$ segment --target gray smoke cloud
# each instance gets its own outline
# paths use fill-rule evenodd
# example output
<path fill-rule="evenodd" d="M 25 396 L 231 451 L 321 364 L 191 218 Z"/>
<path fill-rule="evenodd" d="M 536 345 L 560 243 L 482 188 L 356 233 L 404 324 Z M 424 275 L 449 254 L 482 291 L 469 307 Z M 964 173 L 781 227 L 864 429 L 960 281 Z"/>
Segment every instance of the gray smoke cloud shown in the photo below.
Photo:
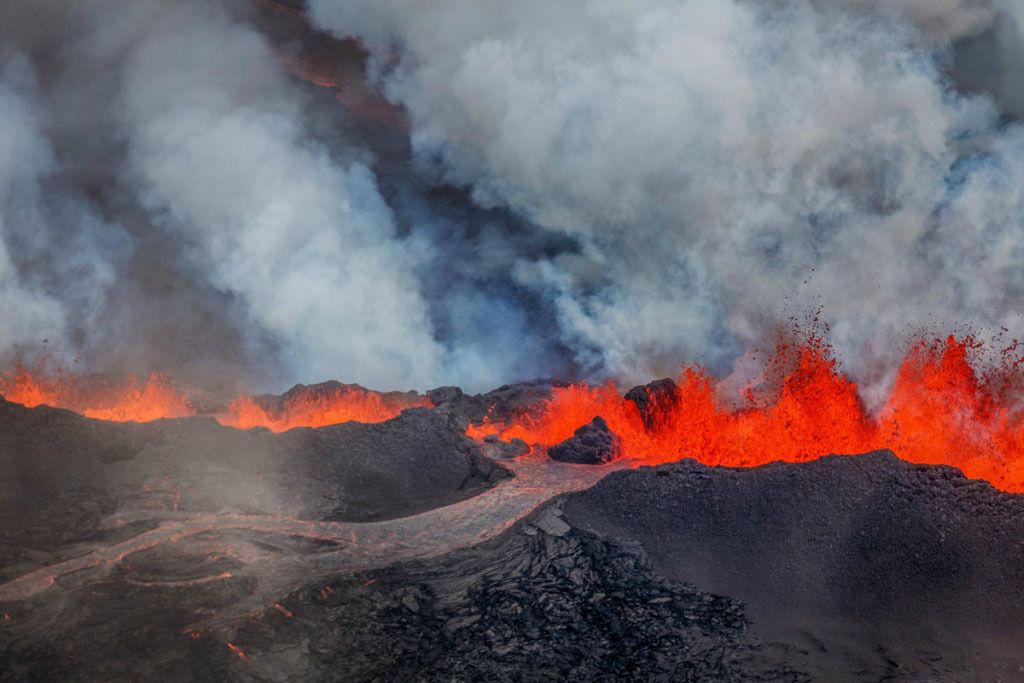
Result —
<path fill-rule="evenodd" d="M 375 123 L 363 124 L 335 98 L 289 75 L 296 41 L 311 37 L 271 3 L 252 0 L 143 0 L 127 5 L 116 0 L 24 0 L 0 6 L 0 55 L 4 128 L 0 181 L 4 190 L 0 290 L 7 312 L 0 344 L 7 353 L 75 358 L 85 370 L 146 372 L 155 368 L 209 388 L 269 388 L 335 377 L 382 388 L 420 388 L 455 382 L 475 389 L 539 373 L 571 374 L 563 351 L 540 331 L 551 319 L 511 280 L 509 262 L 492 254 L 545 249 L 543 232 L 511 215 L 484 211 L 459 193 L 441 202 L 430 197 L 439 190 L 408 167 L 406 133 Z M 351 49 L 331 49 L 306 71 L 331 76 L 333 55 L 351 61 Z M 350 79 L 362 66 L 346 62 L 336 69 Z M 385 170 L 387 201 L 377 175 Z"/>
<path fill-rule="evenodd" d="M 936 40 L 954 40 L 979 34 L 992 26 L 1001 11 L 1012 3 L 999 0 L 897 0 L 890 2 L 879 2 L 875 0 L 814 0 L 814 6 L 820 9 L 828 9 L 865 14 L 888 20 L 908 20 L 928 38 Z"/>
<path fill-rule="evenodd" d="M 23 93 L 19 93 L 16 86 L 27 78 L 26 74 L 12 74 L 18 65 L 9 65 L 0 90 L 0 196 L 2 200 L 0 256 L 0 299 L 5 312 L 0 333 L 12 344 L 34 342 L 41 338 L 63 334 L 64 322 L 61 307 L 45 292 L 32 286 L 19 271 L 11 252 L 19 236 L 18 224 L 24 220 L 34 220 L 38 211 L 39 178 L 52 164 L 52 153 L 45 140 L 33 124 L 33 112 Z"/>
<path fill-rule="evenodd" d="M 163 17 L 163 30 L 140 46 L 128 60 L 124 90 L 124 112 L 129 150 L 128 175 L 141 184 L 145 204 L 160 222 L 193 243 L 196 257 L 215 286 L 238 295 L 250 318 L 282 345 L 286 374 L 316 380 L 343 370 L 350 379 L 379 387 L 395 382 L 420 387 L 439 382 L 443 359 L 414 273 L 427 255 L 414 239 L 398 239 L 390 210 L 379 195 L 373 176 L 362 163 L 337 161 L 324 146 L 308 138 L 298 107 L 301 100 L 290 88 L 264 41 L 251 29 L 229 23 L 212 12 L 186 6 Z"/>
<path fill-rule="evenodd" d="M 996 331 L 1021 336 L 1023 216 L 1024 10 L 1014 0 L 640 0 L 631 3 L 470 0 L 308 0 L 309 20 L 340 38 L 356 35 L 369 53 L 368 78 L 405 111 L 409 126 L 377 104 L 372 117 L 358 116 L 366 84 L 341 96 L 288 75 L 303 72 L 356 78 L 363 65 L 342 49 L 319 54 L 313 67 L 288 62 L 313 34 L 268 0 L 80 0 L 7 0 L 0 9 L 0 347 L 9 354 L 43 343 L 98 370 L 162 370 L 211 388 L 245 382 L 259 389 L 336 378 L 382 388 L 421 388 L 454 382 L 475 390 L 540 374 L 643 381 L 694 361 L 726 373 L 746 348 L 763 346 L 789 314 L 821 308 L 846 368 L 870 386 L 883 386 L 910 336 L 921 329 Z"/>
<path fill-rule="evenodd" d="M 47 114 L 41 105 L 32 65 L 24 59 L 9 59 L 0 72 L 0 308 L 3 312 L 0 335 L 8 352 L 66 338 L 72 329 L 87 330 L 96 324 L 100 309 L 96 302 L 115 281 L 114 264 L 120 258 L 124 246 L 116 227 L 109 226 L 75 187 L 66 187 L 59 161 L 45 133 Z"/>
<path fill-rule="evenodd" d="M 248 363 L 267 363 L 260 355 L 270 348 L 279 378 L 310 381 L 336 376 L 377 386 L 431 386 L 443 377 L 444 350 L 435 337 L 415 272 L 429 255 L 430 245 L 397 236 L 392 215 L 366 165 L 313 139 L 303 113 L 304 99 L 287 77 L 266 39 L 251 25 L 232 15 L 227 4 L 146 0 L 127 7 L 117 1 L 89 0 L 75 4 L 57 2 L 5 4 L 7 69 L 1 93 L 4 143 L 0 149 L 4 195 L 0 288 L 5 308 L 3 342 L 7 348 L 53 340 L 51 349 L 109 359 L 111 343 L 140 365 L 173 366 L 187 341 L 155 338 L 178 318 L 201 338 L 208 329 L 238 328 L 231 349 L 214 349 L 214 354 L 249 353 Z M 91 188 L 103 210 L 134 224 L 128 243 L 143 252 L 131 263 L 115 264 L 110 242 L 122 237 L 120 226 L 95 226 L 94 207 L 70 204 Z M 148 321 L 146 309 L 156 304 L 172 321 Z M 33 69 L 43 73 L 35 103 L 30 92 Z M 232 333 L 219 331 L 206 341 L 212 347 Z M 200 316 L 184 311 L 196 302 L 208 309 Z M 27 17 L 38 9 L 42 21 L 30 24 Z M 197 338 L 194 354 L 210 353 Z M 83 302 L 104 319 L 82 313 Z"/>
<path fill-rule="evenodd" d="M 372 3 L 311 0 L 313 17 L 336 34 L 358 34 L 400 53 L 400 65 L 380 72 L 389 96 L 408 107 L 413 125 L 412 141 L 421 163 L 450 182 L 470 188 L 477 203 L 510 208 L 540 225 L 580 241 L 578 252 L 516 261 L 518 281 L 543 293 L 557 312 L 561 333 L 581 364 L 598 372 L 635 381 L 658 373 L 686 358 L 726 369 L 742 347 L 761 344 L 791 304 L 821 308 L 849 369 L 862 376 L 885 371 L 903 350 L 900 341 L 920 327 L 953 329 L 958 323 L 1021 334 L 1019 245 L 1022 220 L 1017 126 L 1004 118 L 1013 113 L 998 89 L 953 82 L 949 69 L 962 41 L 1018 29 L 1019 6 L 1008 2 L 823 0 L 758 3 L 735 0 L 647 0 L 631 3 L 449 0 L 424 6 L 399 0 Z M 1023 72 L 1024 64 L 1009 47 L 986 66 L 1003 79 Z"/>

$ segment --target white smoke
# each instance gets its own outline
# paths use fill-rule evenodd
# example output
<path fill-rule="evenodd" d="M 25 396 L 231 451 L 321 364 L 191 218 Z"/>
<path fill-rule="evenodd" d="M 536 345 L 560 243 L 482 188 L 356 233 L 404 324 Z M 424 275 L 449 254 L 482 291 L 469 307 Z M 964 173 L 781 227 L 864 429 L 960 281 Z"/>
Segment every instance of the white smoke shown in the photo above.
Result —
<path fill-rule="evenodd" d="M 114 278 L 112 262 L 120 251 L 116 238 L 103 236 L 111 230 L 78 195 L 63 188 L 59 180 L 60 164 L 42 127 L 47 119 L 37 100 L 36 82 L 29 62 L 14 54 L 0 70 L 0 312 L 0 343 L 4 352 L 15 351 L 29 355 L 40 350 L 40 342 L 59 341 L 66 336 L 69 326 L 93 326 L 103 299 Z"/>
<path fill-rule="evenodd" d="M 6 344 L 16 345 L 62 334 L 64 322 L 60 306 L 43 292 L 24 282 L 10 253 L 16 236 L 18 221 L 34 220 L 40 193 L 38 185 L 39 177 L 47 172 L 52 162 L 52 154 L 45 140 L 34 127 L 31 108 L 25 100 L 8 82 L 16 77 L 9 68 L 0 87 L 0 236 L 0 306 L 5 313 L 0 320 L 0 333 Z"/>
<path fill-rule="evenodd" d="M 931 38 L 941 40 L 954 40 L 978 34 L 992 26 L 997 17 L 1003 0 L 814 0 L 815 7 L 870 14 L 887 19 L 907 19 Z"/>
<path fill-rule="evenodd" d="M 414 272 L 425 256 L 413 240 L 398 240 L 389 209 L 378 194 L 371 174 L 363 165 L 333 160 L 327 149 L 308 137 L 301 124 L 298 98 L 257 32 L 229 21 L 218 12 L 186 5 L 163 17 L 163 30 L 147 38 L 128 61 L 124 91 L 125 117 L 131 164 L 129 173 L 143 184 L 147 206 L 161 214 L 167 226 L 195 243 L 196 258 L 204 262 L 214 284 L 240 296 L 251 318 L 282 345 L 288 377 L 314 381 L 337 375 L 373 386 L 425 386 L 438 382 L 443 350 L 435 340 Z"/>
<path fill-rule="evenodd" d="M 128 4 L 115 0 L 13 0 L 0 6 L 0 64 L 21 63 L 27 85 L 4 89 L 4 188 L 11 188 L 1 212 L 5 232 L 0 251 L 0 294 L 7 311 L 0 341 L 3 350 L 40 347 L 45 339 L 66 358 L 81 356 L 87 370 L 167 370 L 188 380 L 222 388 L 245 376 L 267 388 L 334 377 L 388 389 L 458 383 L 476 388 L 545 371 L 558 363 L 532 314 L 509 288 L 509 262 L 488 254 L 494 244 L 507 255 L 517 250 L 504 228 L 471 227 L 480 237 L 471 242 L 448 224 L 452 216 L 435 216 L 422 182 L 402 176 L 390 179 L 420 207 L 399 221 L 378 190 L 371 143 L 344 132 L 350 116 L 332 97 L 316 100 L 281 68 L 294 45 L 274 45 L 259 26 L 265 5 L 242 0 L 141 0 Z M 459 221 L 471 222 L 473 209 L 460 199 Z M 315 65 L 330 75 L 331 64 Z"/>
<path fill-rule="evenodd" d="M 276 384 L 337 378 L 387 388 L 459 383 L 475 389 L 540 374 L 608 376 L 629 382 L 673 372 L 679 362 L 702 362 L 724 371 L 746 348 L 762 346 L 787 315 L 820 307 L 847 368 L 867 382 L 883 381 L 914 331 L 970 328 L 1024 334 L 1022 253 L 1024 10 L 1016 0 L 641 0 L 629 3 L 472 0 L 309 0 L 310 18 L 339 36 L 358 35 L 378 58 L 370 68 L 389 97 L 407 108 L 409 133 L 377 123 L 360 127 L 337 101 L 296 83 L 280 66 L 295 45 L 274 41 L 265 4 L 247 0 L 7 0 L 0 9 L 0 343 L 4 350 L 48 339 L 102 367 L 188 369 L 193 380 L 237 369 Z"/>
<path fill-rule="evenodd" d="M 1024 334 L 1020 317 L 1022 274 L 1014 265 L 1023 222 L 1012 173 L 1018 162 L 1015 129 L 997 129 L 1000 103 L 983 94 L 955 92 L 944 69 L 951 40 L 969 38 L 1010 20 L 999 2 L 825 0 L 758 3 L 735 0 L 641 0 L 632 3 L 453 0 L 438 2 L 311 0 L 312 14 L 325 28 L 393 46 L 401 54 L 401 65 L 381 76 L 390 96 L 409 108 L 418 157 L 451 182 L 467 185 L 481 204 L 510 207 L 544 227 L 573 236 L 582 244 L 580 253 L 519 261 L 519 280 L 546 293 L 558 312 L 562 333 L 582 363 L 620 378 L 642 379 L 684 359 L 719 364 L 735 356 L 738 346 L 759 344 L 792 304 L 822 308 L 841 352 L 862 375 L 903 350 L 894 343 L 918 327 L 966 324 Z"/>

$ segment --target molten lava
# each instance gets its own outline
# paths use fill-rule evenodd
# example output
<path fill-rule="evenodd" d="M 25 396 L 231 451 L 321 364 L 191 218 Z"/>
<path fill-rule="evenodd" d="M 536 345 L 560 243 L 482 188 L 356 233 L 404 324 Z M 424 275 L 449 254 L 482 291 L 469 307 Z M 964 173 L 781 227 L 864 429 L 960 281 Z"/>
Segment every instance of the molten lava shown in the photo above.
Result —
<path fill-rule="evenodd" d="M 597 386 L 582 384 L 553 389 L 550 401 L 506 423 L 485 422 L 470 427 L 468 434 L 479 439 L 490 434 L 546 447 L 572 437 L 574 430 L 600 414 L 622 441 L 622 455 L 643 464 L 657 464 L 691 457 L 710 465 L 749 467 L 779 460 L 800 462 L 832 453 L 859 453 L 888 447 L 905 460 L 923 464 L 948 464 L 959 468 L 970 478 L 983 479 L 1006 491 L 1024 492 L 1024 413 L 1014 393 L 1022 386 L 1019 363 L 1007 363 L 986 376 L 974 370 L 968 356 L 979 346 L 972 339 L 958 340 L 951 337 L 944 342 L 922 343 L 913 347 L 902 364 L 885 404 L 875 415 L 868 412 L 859 397 L 857 385 L 841 374 L 828 348 L 818 340 L 778 351 L 775 367 L 786 366 L 769 397 L 758 401 L 750 394 L 746 405 L 730 409 L 718 396 L 718 383 L 698 368 L 684 368 L 671 400 L 653 398 L 646 426 L 635 402 L 623 398 L 612 384 Z"/>
<path fill-rule="evenodd" d="M 243 429 L 255 427 L 266 427 L 276 432 L 286 431 L 296 427 L 317 427 L 351 421 L 369 423 L 382 422 L 396 417 L 405 409 L 419 407 L 432 407 L 432 402 L 427 398 L 411 393 L 382 393 L 371 391 L 357 385 L 329 383 L 311 387 L 299 386 L 277 399 L 270 397 L 243 397 L 231 403 L 227 415 L 219 418 L 223 424 Z"/>
<path fill-rule="evenodd" d="M 475 439 L 494 434 L 505 440 L 517 438 L 544 448 L 570 438 L 575 430 L 600 415 L 620 440 L 621 456 L 642 464 L 656 464 L 691 457 L 710 465 L 750 467 L 777 460 L 801 462 L 832 453 L 859 453 L 887 447 L 907 461 L 924 464 L 948 464 L 1007 491 L 1024 492 L 1024 362 L 1011 358 L 987 372 L 977 370 L 973 358 L 982 346 L 971 338 L 915 344 L 902 362 L 890 392 L 879 410 L 866 410 L 855 383 L 841 373 L 829 348 L 819 339 L 779 346 L 767 364 L 760 386 L 739 391 L 744 398 L 739 407 L 726 401 L 725 385 L 698 368 L 684 368 L 674 388 L 648 394 L 643 414 L 635 401 L 624 398 L 612 384 L 594 386 L 583 383 L 553 389 L 550 399 L 510 420 L 472 424 L 466 432 Z M 134 377 L 124 382 L 84 380 L 66 372 L 33 372 L 21 368 L 0 378 L 0 392 L 7 400 L 29 406 L 47 405 L 70 409 L 96 419 L 139 422 L 197 414 L 194 404 L 164 376 L 154 372 L 141 384 Z M 278 432 L 298 427 L 316 427 L 351 421 L 370 423 L 392 419 L 408 408 L 433 406 L 429 398 L 413 393 L 378 393 L 358 386 L 331 382 L 314 386 L 298 386 L 282 396 L 244 396 L 230 403 L 227 413 L 217 416 L 223 424 L 239 428 L 265 427 Z"/>
<path fill-rule="evenodd" d="M 84 382 L 64 372 L 35 374 L 24 368 L 19 368 L 13 377 L 0 377 L 0 392 L 6 400 L 30 407 L 45 405 L 73 410 L 91 418 L 113 421 L 131 421 L 144 422 L 164 418 L 184 417 L 195 414 L 195 410 L 186 397 L 172 386 L 167 377 L 153 372 L 141 386 L 133 375 L 124 383 Z"/>
<path fill-rule="evenodd" d="M 133 377 L 123 382 L 87 380 L 63 370 L 51 374 L 44 370 L 36 373 L 20 367 L 15 372 L 0 376 L 0 392 L 6 400 L 29 407 L 44 405 L 72 410 L 88 417 L 105 420 L 145 422 L 163 418 L 187 417 L 197 414 L 197 410 L 185 395 L 176 389 L 166 376 L 154 372 L 142 385 Z M 226 413 L 216 417 L 222 424 L 238 428 L 266 427 L 279 432 L 298 427 L 318 427 L 350 421 L 373 423 L 392 419 L 408 408 L 433 406 L 429 399 L 413 393 L 379 393 L 358 386 L 330 382 L 322 385 L 297 387 L 280 397 L 244 396 L 231 402 Z"/>
<path fill-rule="evenodd" d="M 87 408 L 81 412 L 88 417 L 105 420 L 145 422 L 163 418 L 185 417 L 194 414 L 194 410 L 185 397 L 177 392 L 163 376 L 153 373 L 142 387 L 137 386 L 134 379 L 116 397 L 108 406 Z"/>

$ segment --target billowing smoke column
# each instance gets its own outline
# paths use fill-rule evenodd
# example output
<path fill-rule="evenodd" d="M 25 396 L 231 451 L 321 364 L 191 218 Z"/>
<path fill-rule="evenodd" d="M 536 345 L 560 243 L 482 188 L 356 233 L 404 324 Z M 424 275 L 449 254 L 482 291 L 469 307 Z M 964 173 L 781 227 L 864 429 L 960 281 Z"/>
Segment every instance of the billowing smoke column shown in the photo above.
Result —
<path fill-rule="evenodd" d="M 309 139 L 301 120 L 300 101 L 278 69 L 266 44 L 252 31 L 187 6 L 169 11 L 163 19 L 165 30 L 150 38 L 127 60 L 124 108 L 129 140 L 128 170 L 140 185 L 144 204 L 162 223 L 195 245 L 194 257 L 215 286 L 238 296 L 249 320 L 280 342 L 286 371 L 295 376 L 329 377 L 340 369 L 352 369 L 362 382 L 378 384 L 396 380 L 418 386 L 438 381 L 442 350 L 435 339 L 415 274 L 425 257 L 413 239 L 398 239 L 391 212 L 378 193 L 373 176 L 363 163 L 335 161 L 321 144 Z"/>
<path fill-rule="evenodd" d="M 468 186 L 479 203 L 509 207 L 545 227 L 574 237 L 580 250 L 515 262 L 520 282 L 543 293 L 557 312 L 561 332 L 583 366 L 636 380 L 665 370 L 683 357 L 730 364 L 739 345 L 759 345 L 781 315 L 785 298 L 823 307 L 844 360 L 853 363 L 904 352 L 893 340 L 917 326 L 964 323 L 1019 332 L 1022 133 L 998 98 L 1011 90 L 959 91 L 949 73 L 988 70 L 990 80 L 1005 83 L 1020 74 L 1020 9 L 1014 2 L 769 2 L 647 0 L 639 3 L 443 2 L 425 10 L 409 3 L 313 1 L 313 14 L 323 26 L 395 46 L 404 60 L 382 78 L 389 94 L 409 108 L 418 158 L 450 181 Z M 986 64 L 958 64 L 959 40 L 992 40 Z"/>
<path fill-rule="evenodd" d="M 91 370 L 166 370 L 187 381 L 274 385 L 334 377 L 382 388 L 420 388 L 454 382 L 474 389 L 536 375 L 608 377 L 630 382 L 674 372 L 680 362 L 699 362 L 724 375 L 747 348 L 764 347 L 788 314 L 820 307 L 845 368 L 869 388 L 891 380 L 910 338 L 921 329 L 1022 335 L 1024 191 L 1023 11 L 1013 0 L 772 0 L 642 0 L 630 3 L 450 0 L 426 4 L 391 0 L 308 0 L 309 21 L 339 38 L 357 36 L 369 52 L 368 75 L 406 114 L 407 128 L 386 117 L 367 117 L 287 73 L 297 47 L 278 34 L 267 2 L 166 0 L 7 0 L 0 9 L 0 299 L 4 306 L 0 345 L 13 357 L 39 348 L 79 359 Z"/>
<path fill-rule="evenodd" d="M 164 249 L 148 257 L 173 270 L 161 289 L 194 288 L 216 326 L 237 325 L 243 345 L 250 338 L 269 340 L 284 375 L 323 377 L 339 372 L 376 384 L 397 381 L 423 386 L 438 378 L 442 354 L 415 277 L 427 247 L 398 237 L 390 211 L 378 193 L 373 175 L 359 160 L 335 158 L 325 145 L 312 138 L 303 119 L 303 99 L 280 68 L 268 43 L 252 28 L 231 20 L 222 8 L 201 3 L 148 1 L 128 7 L 115 2 L 51 3 L 54 36 L 42 35 L 42 65 L 16 56 L 22 80 L 38 79 L 42 113 L 35 116 L 12 108 L 16 122 L 27 127 L 59 106 L 86 107 L 97 129 L 75 128 L 79 122 L 54 122 L 57 135 L 101 136 L 109 146 L 100 159 L 83 159 L 75 148 L 55 153 L 42 132 L 8 133 L 21 142 L 8 153 L 32 162 L 12 170 L 21 176 L 55 171 L 53 166 L 68 164 L 70 172 L 109 174 L 98 191 L 124 194 L 96 202 L 119 222 L 109 233 L 131 232 L 126 223 L 137 222 L 135 241 L 143 242 L 160 232 Z M 75 302 L 58 290 L 80 290 L 59 271 L 40 278 L 13 228 L 5 233 L 8 251 L 24 257 L 23 273 L 11 273 L 10 295 L 26 299 L 16 342 L 55 337 L 75 342 L 66 315 Z M 27 216 L 52 231 L 37 237 L 34 250 L 84 234 L 90 213 L 69 211 L 67 215 Z M 68 72 L 82 58 L 115 71 L 108 83 L 74 82 Z M 55 199 L 39 187 L 12 187 L 11 195 L 49 209 Z M 141 270 L 119 273 L 122 288 L 154 276 Z M 135 344 L 131 330 L 121 329 L 98 342 Z M 129 304 L 128 317 L 139 316 L 160 291 Z M 210 305 L 201 291 L 210 288 L 228 297 Z M 87 290 L 92 301 L 103 301 L 107 294 L 95 285 Z M 91 320 L 77 328 L 92 329 L 111 322 Z M 28 185 L 36 178 L 15 177 L 8 183 Z M 84 259 L 79 251 L 69 250 L 68 259 Z M 198 287 L 188 282 L 190 275 L 203 278 Z M 33 13 L 28 5 L 9 12 Z"/>

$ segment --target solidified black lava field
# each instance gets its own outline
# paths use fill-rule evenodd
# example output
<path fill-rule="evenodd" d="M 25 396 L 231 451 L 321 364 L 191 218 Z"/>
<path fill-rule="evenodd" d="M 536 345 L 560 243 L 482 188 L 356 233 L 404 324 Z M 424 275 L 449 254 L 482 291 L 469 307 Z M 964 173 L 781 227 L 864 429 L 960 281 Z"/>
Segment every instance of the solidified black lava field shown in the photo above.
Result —
<path fill-rule="evenodd" d="M 64 411 L 0 403 L 0 680 L 413 680 L 1024 680 L 1024 497 L 1003 493 L 947 467 L 916 466 L 883 452 L 742 470 L 706 467 L 693 461 L 637 469 L 565 463 L 498 443 L 478 444 L 464 436 L 465 425 L 488 409 L 511 411 L 545 395 L 548 384 L 510 385 L 478 398 L 448 388 L 431 393 L 437 409 L 413 409 L 386 423 L 293 430 L 282 434 L 232 429 L 199 417 L 140 425 L 98 422 Z"/>

